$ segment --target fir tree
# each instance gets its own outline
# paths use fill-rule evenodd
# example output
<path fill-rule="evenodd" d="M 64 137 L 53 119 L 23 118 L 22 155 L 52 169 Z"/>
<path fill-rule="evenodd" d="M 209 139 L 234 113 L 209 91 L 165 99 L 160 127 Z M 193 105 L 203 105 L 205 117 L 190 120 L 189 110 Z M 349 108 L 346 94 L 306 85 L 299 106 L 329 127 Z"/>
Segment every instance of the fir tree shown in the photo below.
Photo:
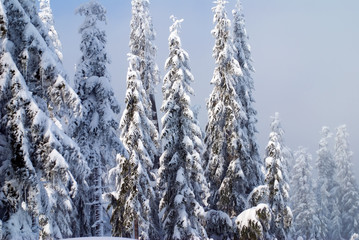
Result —
<path fill-rule="evenodd" d="M 118 166 L 112 170 L 112 174 L 116 175 L 116 192 L 112 197 L 113 215 L 112 213 L 111 221 L 113 228 L 112 232 L 113 236 L 131 237 L 134 230 L 134 224 L 138 223 L 139 236 L 144 239 L 160 239 L 160 231 L 158 219 L 158 208 L 155 190 L 156 182 L 155 175 L 152 170 L 154 157 L 158 152 L 158 137 L 156 128 L 152 121 L 146 116 L 146 107 L 150 104 L 147 100 L 146 96 L 146 92 L 143 87 L 139 72 L 137 70 L 142 61 L 136 56 L 129 53 L 129 66 L 127 75 L 126 108 L 123 114 L 120 127 L 122 132 L 121 138 L 129 154 L 128 158 L 122 157 L 118 158 Z"/>
<path fill-rule="evenodd" d="M 91 170 L 91 173 L 87 180 L 89 188 L 84 187 L 82 190 L 82 196 L 77 201 L 80 216 L 81 236 L 95 235 L 93 236 L 103 236 L 105 232 L 109 231 L 109 218 L 106 218 L 104 206 L 102 199 L 103 193 L 111 191 L 114 186 L 107 181 L 107 172 L 116 165 L 116 154 L 125 154 L 125 150 L 119 138 L 117 131 L 119 124 L 118 115 L 120 111 L 120 106 L 115 98 L 113 90 L 110 83 L 110 77 L 106 67 L 110 63 L 106 49 L 106 33 L 100 28 L 99 24 L 106 21 L 106 11 L 102 5 L 95 1 L 90 1 L 77 9 L 77 14 L 85 17 L 84 23 L 80 26 L 79 32 L 82 38 L 80 46 L 82 55 L 76 70 L 75 79 L 76 89 L 84 107 L 83 116 L 73 134 L 76 140 L 79 144 L 84 155 Z"/>
<path fill-rule="evenodd" d="M 265 162 L 266 172 L 266 176 L 265 181 L 268 187 L 269 193 L 268 201 L 273 217 L 273 221 L 271 222 L 270 235 L 280 240 L 282 239 L 286 239 L 291 225 L 292 217 L 291 209 L 289 207 L 289 189 L 287 167 L 287 157 L 285 153 L 288 151 L 284 144 L 284 140 L 283 138 L 284 132 L 281 126 L 278 113 L 276 113 L 271 126 L 271 132 L 269 138 L 269 142 L 266 148 Z"/>
<path fill-rule="evenodd" d="M 246 114 L 244 110 L 236 90 L 238 76 L 242 75 L 241 69 L 237 61 L 234 57 L 234 51 L 229 30 L 230 24 L 225 9 L 226 1 L 222 0 L 215 1 L 216 7 L 213 7 L 215 28 L 212 30 L 212 34 L 215 38 L 215 46 L 213 50 L 213 57 L 215 58 L 216 64 L 211 84 L 213 84 L 214 88 L 207 103 L 209 121 L 206 127 L 206 135 L 205 139 L 206 149 L 205 157 L 206 163 L 206 174 L 210 186 L 211 196 L 209 199 L 210 208 L 217 211 L 221 211 L 216 219 L 220 217 L 222 223 L 226 223 L 223 213 L 227 214 L 231 218 L 238 216 L 245 208 L 247 195 L 253 189 L 248 189 L 248 182 L 242 168 L 241 158 L 246 154 L 242 137 L 243 133 L 241 128 L 239 119 L 245 118 Z M 233 227 L 224 225 L 218 229 L 218 223 L 214 222 L 207 222 L 206 226 L 209 237 L 214 236 L 224 236 L 226 230 Z M 220 232 L 212 232 L 208 229 L 216 229 Z M 230 238 L 231 232 L 228 232 Z"/>
<path fill-rule="evenodd" d="M 62 50 L 62 45 L 59 39 L 58 33 L 57 32 L 54 26 L 54 21 L 52 11 L 50 4 L 50 0 L 39 0 L 40 4 L 40 7 L 39 16 L 44 25 L 45 29 L 47 30 L 48 36 L 50 39 L 56 53 L 60 61 L 62 61 L 63 57 Z"/>
<path fill-rule="evenodd" d="M 162 196 L 160 203 L 160 215 L 163 229 L 164 229 L 164 239 L 203 239 L 207 237 L 206 231 L 201 224 L 201 220 L 204 216 L 203 206 L 206 201 L 206 183 L 202 167 L 202 144 L 201 131 L 194 116 L 190 103 L 190 95 L 194 94 L 190 84 L 194 79 L 189 66 L 189 57 L 187 52 L 182 49 L 180 38 L 178 35 L 180 24 L 183 20 L 177 20 L 172 16 L 174 23 L 170 28 L 169 45 L 170 53 L 165 65 L 168 72 L 164 78 L 164 82 L 162 90 L 164 98 L 161 110 L 165 113 L 162 119 L 163 129 L 161 135 L 164 147 L 164 151 L 160 159 L 159 179 Z"/>
<path fill-rule="evenodd" d="M 206 135 L 205 142 L 207 146 L 208 162 L 206 173 L 209 179 L 211 190 L 213 197 L 210 201 L 213 207 L 223 210 L 231 215 L 238 215 L 244 207 L 245 202 L 244 197 L 236 193 L 244 191 L 244 178 L 240 163 L 239 152 L 240 145 L 239 136 L 241 130 L 236 118 L 245 114 L 242 109 L 241 102 L 234 88 L 235 76 L 242 74 L 238 63 L 233 57 L 233 49 L 230 41 L 229 28 L 230 22 L 227 18 L 225 10 L 225 1 L 220 0 L 216 2 L 217 6 L 213 8 L 215 14 L 214 19 L 216 26 L 212 33 L 216 39 L 213 55 L 216 60 L 216 66 L 211 83 L 215 86 L 207 103 L 209 121 L 206 127 Z M 234 174 L 237 179 L 233 179 L 232 184 L 238 184 L 242 185 L 235 188 L 236 192 L 231 195 L 231 189 L 225 189 L 229 187 L 230 180 L 227 175 Z M 222 203 L 225 199 L 220 200 L 220 196 L 227 196 L 227 201 Z M 238 209 L 231 209 L 234 205 L 238 206 Z M 243 199 L 234 199 L 239 196 Z"/>
<path fill-rule="evenodd" d="M 312 187 L 312 180 L 311 171 L 312 169 L 310 164 L 311 160 L 311 156 L 304 148 L 300 148 L 295 154 L 295 158 L 296 160 L 292 175 L 293 175 L 291 186 L 294 186 L 291 193 L 291 199 L 293 215 L 293 222 L 292 237 L 295 239 L 301 237 L 305 240 L 309 240 L 316 237 L 316 230 L 318 222 L 316 215 L 316 206 L 314 194 Z"/>
<path fill-rule="evenodd" d="M 358 186 L 354 175 L 352 171 L 352 166 L 351 159 L 353 154 L 349 147 L 348 136 L 347 130 L 345 125 L 338 127 L 335 139 L 335 150 L 334 157 L 335 161 L 338 165 L 338 174 L 339 192 L 338 190 L 339 198 L 339 209 L 341 216 L 341 222 L 342 226 L 341 233 L 341 237 L 345 239 L 349 239 L 352 234 L 359 231 L 358 227 L 359 221 L 359 199 Z"/>
<path fill-rule="evenodd" d="M 338 184 L 336 180 L 336 165 L 332 154 L 329 148 L 329 140 L 331 136 L 330 131 L 328 127 L 323 127 L 321 133 L 322 137 L 319 143 L 319 149 L 317 152 L 318 157 L 316 163 L 318 171 L 318 175 L 317 188 L 315 192 L 317 193 L 318 217 L 320 221 L 319 230 L 320 234 L 319 237 L 323 239 L 341 239 L 340 232 L 340 225 L 337 221 L 338 207 L 338 197 L 336 194 L 338 190 Z"/>
<path fill-rule="evenodd" d="M 254 87 L 254 82 L 251 74 L 255 71 L 252 65 L 251 51 L 245 26 L 245 19 L 242 10 L 240 0 L 238 0 L 236 7 L 232 12 L 234 17 L 233 26 L 233 33 L 234 57 L 238 62 L 243 73 L 242 75 L 237 76 L 237 81 L 235 86 L 236 92 L 240 99 L 243 109 L 247 116 L 240 118 L 240 124 L 242 131 L 241 140 L 243 143 L 242 150 L 241 165 L 248 182 L 247 188 L 251 190 L 264 182 L 264 177 L 261 169 L 263 164 L 259 154 L 259 149 L 255 135 L 257 131 L 255 126 L 257 122 L 256 116 L 257 112 L 254 107 L 254 99 L 253 95 Z"/>
<path fill-rule="evenodd" d="M 10 0 L 1 2 L 0 8 L 1 22 L 1 63 L 0 67 L 1 81 L 1 92 L 0 97 L 1 109 L 1 134 L 8 137 L 2 139 L 9 158 L 2 162 L 1 170 L 5 173 L 1 185 L 1 191 L 2 205 L 7 208 L 3 224 L 3 237 L 11 239 L 41 239 L 71 237 L 77 225 L 72 222 L 76 215 L 76 210 L 72 201 L 78 191 L 75 177 L 86 175 L 86 167 L 79 149 L 76 144 L 63 132 L 66 127 L 63 119 L 78 113 L 80 109 L 79 99 L 61 75 L 55 53 L 45 40 L 44 28 L 37 14 L 34 1 L 24 1 Z M 77 172 L 72 171 L 76 167 Z"/>
<path fill-rule="evenodd" d="M 129 45 L 131 54 L 137 56 L 140 62 L 136 70 L 138 71 L 144 88 L 146 92 L 146 98 L 150 105 L 146 106 L 146 113 L 149 119 L 154 122 L 157 130 L 159 133 L 159 127 L 156 104 L 155 97 L 155 87 L 160 81 L 159 71 L 155 62 L 155 58 L 157 49 L 153 42 L 155 39 L 155 33 L 152 22 L 152 19 L 150 15 L 149 8 L 150 0 L 132 0 L 132 17 L 130 25 L 131 29 L 130 36 L 130 41 Z M 154 160 L 154 167 L 159 168 L 159 160 L 157 155 Z"/>
<path fill-rule="evenodd" d="M 237 217 L 235 221 L 238 235 L 239 239 L 257 240 L 272 239 L 274 237 L 269 237 L 268 230 L 270 227 L 271 219 L 271 212 L 270 207 L 266 204 L 259 204 L 255 207 L 253 207 L 244 211 Z"/>

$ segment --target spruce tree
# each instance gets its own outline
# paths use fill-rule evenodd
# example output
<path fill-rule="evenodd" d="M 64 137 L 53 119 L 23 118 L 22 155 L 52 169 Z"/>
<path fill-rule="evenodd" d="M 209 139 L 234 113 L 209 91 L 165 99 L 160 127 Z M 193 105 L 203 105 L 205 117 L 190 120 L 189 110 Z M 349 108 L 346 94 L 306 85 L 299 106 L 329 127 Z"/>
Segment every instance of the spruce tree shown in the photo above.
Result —
<path fill-rule="evenodd" d="M 287 160 L 286 152 L 288 152 L 283 139 L 284 132 L 281 126 L 278 113 L 276 113 L 271 125 L 271 132 L 269 138 L 269 142 L 266 148 L 265 162 L 266 172 L 265 181 L 268 187 L 269 194 L 268 199 L 268 204 L 271 210 L 273 216 L 269 233 L 273 238 L 277 238 L 279 240 L 287 239 L 288 232 L 291 226 L 292 216 L 291 210 L 289 206 L 289 183 L 287 168 Z"/>
<path fill-rule="evenodd" d="M 55 51 L 60 61 L 62 61 L 63 57 L 62 50 L 62 45 L 59 39 L 58 33 L 57 32 L 54 26 L 54 20 L 51 7 L 50 4 L 50 0 L 39 0 L 40 3 L 40 7 L 39 16 L 44 25 L 45 28 L 48 34 L 49 39 L 50 39 Z"/>
<path fill-rule="evenodd" d="M 268 231 L 270 228 L 270 224 L 272 219 L 271 216 L 271 211 L 270 207 L 266 204 L 261 203 L 254 207 L 248 209 L 242 212 L 235 220 L 236 227 L 238 238 L 241 239 L 255 240 L 274 239 L 273 236 L 269 235 Z"/>
<path fill-rule="evenodd" d="M 131 54 L 137 56 L 140 61 L 137 71 L 139 72 L 141 81 L 146 92 L 146 98 L 150 105 L 145 107 L 146 113 L 149 119 L 154 122 L 157 130 L 159 133 L 159 127 L 156 104 L 155 97 L 155 87 L 160 81 L 159 71 L 155 61 L 157 49 L 153 42 L 155 39 L 155 33 L 152 22 L 152 19 L 150 15 L 149 8 L 150 0 L 131 0 L 132 8 L 132 17 L 130 25 L 131 30 L 130 35 L 130 40 L 129 45 Z M 157 155 L 154 160 L 154 167 L 159 168 L 159 160 Z"/>
<path fill-rule="evenodd" d="M 318 158 L 317 156 L 316 166 L 318 170 L 318 176 L 316 194 L 317 192 L 318 217 L 320 221 L 319 230 L 319 237 L 323 239 L 341 239 L 340 232 L 341 225 L 337 223 L 338 211 L 338 198 L 337 194 L 338 188 L 338 184 L 336 178 L 336 165 L 332 154 L 329 148 L 329 140 L 331 136 L 330 131 L 328 127 L 323 127 L 321 133 L 322 137 L 319 143 L 319 148 L 317 152 Z"/>
<path fill-rule="evenodd" d="M 106 11 L 104 7 L 94 0 L 84 4 L 77 9 L 76 13 L 86 18 L 78 31 L 82 37 L 80 47 L 82 55 L 76 69 L 75 80 L 76 90 L 81 100 L 84 107 L 83 112 L 83 118 L 78 122 L 73 134 L 74 137 L 78 143 L 91 171 L 87 181 L 89 188 L 83 187 L 81 198 L 77 199 L 77 203 L 82 236 L 103 236 L 105 232 L 109 232 L 110 223 L 110 219 L 106 217 L 102 195 L 113 190 L 114 185 L 107 181 L 107 173 L 116 165 L 116 154 L 126 154 L 117 132 L 119 125 L 118 115 L 120 111 L 120 107 L 116 99 L 110 82 L 110 78 L 107 67 L 110 62 L 106 49 L 106 35 L 99 24 L 106 22 Z"/>
<path fill-rule="evenodd" d="M 46 33 L 42 22 L 38 17 L 34 1 L 27 1 L 10 0 L 1 2 L 1 57 L 0 71 L 1 77 L 1 115 L 0 128 L 6 151 L 9 158 L 3 160 L 1 168 L 5 173 L 1 181 L 1 192 L 2 204 L 7 210 L 3 219 L 3 237 L 10 239 L 41 239 L 71 237 L 77 224 L 72 221 L 76 216 L 73 200 L 78 191 L 76 177 L 86 176 L 86 165 L 77 145 L 65 132 L 66 124 L 63 120 L 80 113 L 81 106 L 78 97 L 67 83 L 61 73 L 56 54 L 46 40 Z"/>
<path fill-rule="evenodd" d="M 241 142 L 239 137 L 241 129 L 236 118 L 244 114 L 240 100 L 234 88 L 235 76 L 242 74 L 238 63 L 233 57 L 233 48 L 230 41 L 229 28 L 230 22 L 227 18 L 225 10 L 225 1 L 220 0 L 216 2 L 217 6 L 213 8 L 214 15 L 215 29 L 211 32 L 216 39 L 216 43 L 213 51 L 213 55 L 216 61 L 216 65 L 213 77 L 211 83 L 215 86 L 207 103 L 209 121 L 206 127 L 206 134 L 205 141 L 207 148 L 208 162 L 206 172 L 210 184 L 212 195 L 210 202 L 213 208 L 223 210 L 232 216 L 237 215 L 243 210 L 245 203 L 245 197 L 243 196 L 245 180 L 241 167 L 239 154 Z M 235 192 L 232 191 L 229 184 L 238 185 L 232 187 Z M 234 173 L 233 179 L 228 178 Z M 231 209 L 236 205 L 238 209 Z"/>
<path fill-rule="evenodd" d="M 339 209 L 341 217 L 341 222 L 342 226 L 341 233 L 341 237 L 345 239 L 350 239 L 351 235 L 359 231 L 359 199 L 358 186 L 354 175 L 352 170 L 352 166 L 351 159 L 353 154 L 350 149 L 349 145 L 348 136 L 347 130 L 345 125 L 344 125 L 337 128 L 337 131 L 335 139 L 335 148 L 334 159 L 338 166 L 338 174 L 339 192 L 338 190 L 339 198 Z"/>
<path fill-rule="evenodd" d="M 242 12 L 241 1 L 239 0 L 237 2 L 236 8 L 232 11 L 234 19 L 233 24 L 233 35 L 234 57 L 238 62 L 242 70 L 243 74 L 238 76 L 235 87 L 237 94 L 240 98 L 243 109 L 246 115 L 240 118 L 240 124 L 242 131 L 241 140 L 243 143 L 242 152 L 244 152 L 241 157 L 242 163 L 242 168 L 247 178 L 248 184 L 247 188 L 251 191 L 256 187 L 264 182 L 264 177 L 261 169 L 263 164 L 259 154 L 259 149 L 256 138 L 257 128 L 256 130 L 257 117 L 256 119 L 257 112 L 254 107 L 254 103 L 255 101 L 253 96 L 254 86 L 254 82 L 251 74 L 255 71 L 252 62 L 251 51 L 245 26 L 245 19 Z"/>
<path fill-rule="evenodd" d="M 193 93 L 190 83 L 194 81 L 189 65 L 189 57 L 187 52 L 182 49 L 180 38 L 178 34 L 180 25 L 183 20 L 177 20 L 172 16 L 174 23 L 170 28 L 169 45 L 170 53 L 165 65 L 168 72 L 165 76 L 162 90 L 164 98 L 161 110 L 165 113 L 162 119 L 163 129 L 161 135 L 164 151 L 160 159 L 159 179 L 161 192 L 160 211 L 160 216 L 164 233 L 164 239 L 204 239 L 208 237 L 204 228 L 201 224 L 201 220 L 204 216 L 204 211 L 203 206 L 206 201 L 206 182 L 202 167 L 202 142 L 201 131 L 190 105 L 190 97 Z"/>
<path fill-rule="evenodd" d="M 146 239 L 161 239 L 158 217 L 158 208 L 155 189 L 156 183 L 155 175 L 153 171 L 153 160 L 155 155 L 158 154 L 158 133 L 154 124 L 146 115 L 146 108 L 151 104 L 147 101 L 146 92 L 142 84 L 139 72 L 137 70 L 142 61 L 136 56 L 129 53 L 129 66 L 127 76 L 126 107 L 122 117 L 120 127 L 122 132 L 121 138 L 129 154 L 128 158 L 118 157 L 118 166 L 112 171 L 116 178 L 116 191 L 112 197 L 111 206 L 113 210 L 111 221 L 113 227 L 112 232 L 113 236 L 131 237 L 135 230 L 133 225 L 138 224 L 138 233 L 141 238 Z"/>
<path fill-rule="evenodd" d="M 313 184 L 312 180 L 311 155 L 307 153 L 306 149 L 300 148 L 295 154 L 295 159 L 296 159 L 292 174 L 293 175 L 292 179 L 291 186 L 293 186 L 291 193 L 291 199 L 293 215 L 293 220 L 292 237 L 295 239 L 301 237 L 306 240 L 309 240 L 316 237 L 316 231 L 318 220 L 316 214 L 316 205 L 314 193 L 312 188 Z"/>
<path fill-rule="evenodd" d="M 215 85 L 207 103 L 209 121 L 206 127 L 206 133 L 205 142 L 206 146 L 205 159 L 206 171 L 205 173 L 209 183 L 211 195 L 209 199 L 209 203 L 210 207 L 213 211 L 217 211 L 217 217 L 213 218 L 207 218 L 211 221 L 206 223 L 206 227 L 209 237 L 220 236 L 226 239 L 226 233 L 230 238 L 232 234 L 232 226 L 227 224 L 226 218 L 232 218 L 237 216 L 246 208 L 246 199 L 251 190 L 247 188 L 249 185 L 242 167 L 241 158 L 247 154 L 244 147 L 244 143 L 242 138 L 243 132 L 240 125 L 240 119 L 245 118 L 246 114 L 236 91 L 238 76 L 243 75 L 237 60 L 234 57 L 234 51 L 229 30 L 230 26 L 230 20 L 228 20 L 225 8 L 226 1 L 222 0 L 215 1 L 216 6 L 213 8 L 215 28 L 212 30 L 212 34 L 215 38 L 215 45 L 213 49 L 213 57 L 215 58 L 216 64 L 211 84 Z M 220 219 L 223 225 L 219 226 L 219 222 L 212 219 Z"/>

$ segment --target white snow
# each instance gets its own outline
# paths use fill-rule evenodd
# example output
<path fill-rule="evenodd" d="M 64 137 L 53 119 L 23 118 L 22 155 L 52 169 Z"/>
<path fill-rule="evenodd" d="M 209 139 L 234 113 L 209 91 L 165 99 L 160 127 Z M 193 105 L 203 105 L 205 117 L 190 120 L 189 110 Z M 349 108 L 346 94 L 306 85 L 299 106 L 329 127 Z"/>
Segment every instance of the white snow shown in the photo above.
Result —
<path fill-rule="evenodd" d="M 113 237 L 85 237 L 81 238 L 69 238 L 66 240 L 116 240 L 114 239 L 119 240 L 129 240 L 129 238 L 125 238 Z"/>

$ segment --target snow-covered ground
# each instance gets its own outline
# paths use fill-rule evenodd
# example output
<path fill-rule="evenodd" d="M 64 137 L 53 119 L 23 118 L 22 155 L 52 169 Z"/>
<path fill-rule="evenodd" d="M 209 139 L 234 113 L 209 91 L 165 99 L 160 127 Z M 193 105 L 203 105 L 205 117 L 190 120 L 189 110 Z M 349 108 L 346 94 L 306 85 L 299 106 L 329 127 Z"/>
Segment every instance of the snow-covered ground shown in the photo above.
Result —
<path fill-rule="evenodd" d="M 70 238 L 65 240 L 116 240 L 114 239 L 119 240 L 132 240 L 128 238 L 109 237 L 84 237 L 82 238 Z"/>

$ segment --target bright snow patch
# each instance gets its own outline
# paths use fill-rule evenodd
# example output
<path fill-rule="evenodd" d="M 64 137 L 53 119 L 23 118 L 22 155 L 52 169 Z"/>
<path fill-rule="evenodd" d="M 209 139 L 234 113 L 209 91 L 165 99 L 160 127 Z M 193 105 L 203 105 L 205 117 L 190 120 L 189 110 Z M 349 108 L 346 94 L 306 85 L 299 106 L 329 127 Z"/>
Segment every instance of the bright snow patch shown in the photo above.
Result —
<path fill-rule="evenodd" d="M 70 238 L 66 240 L 115 240 L 113 239 L 120 240 L 129 240 L 129 238 L 125 238 L 111 237 L 85 237 L 81 238 Z"/>

